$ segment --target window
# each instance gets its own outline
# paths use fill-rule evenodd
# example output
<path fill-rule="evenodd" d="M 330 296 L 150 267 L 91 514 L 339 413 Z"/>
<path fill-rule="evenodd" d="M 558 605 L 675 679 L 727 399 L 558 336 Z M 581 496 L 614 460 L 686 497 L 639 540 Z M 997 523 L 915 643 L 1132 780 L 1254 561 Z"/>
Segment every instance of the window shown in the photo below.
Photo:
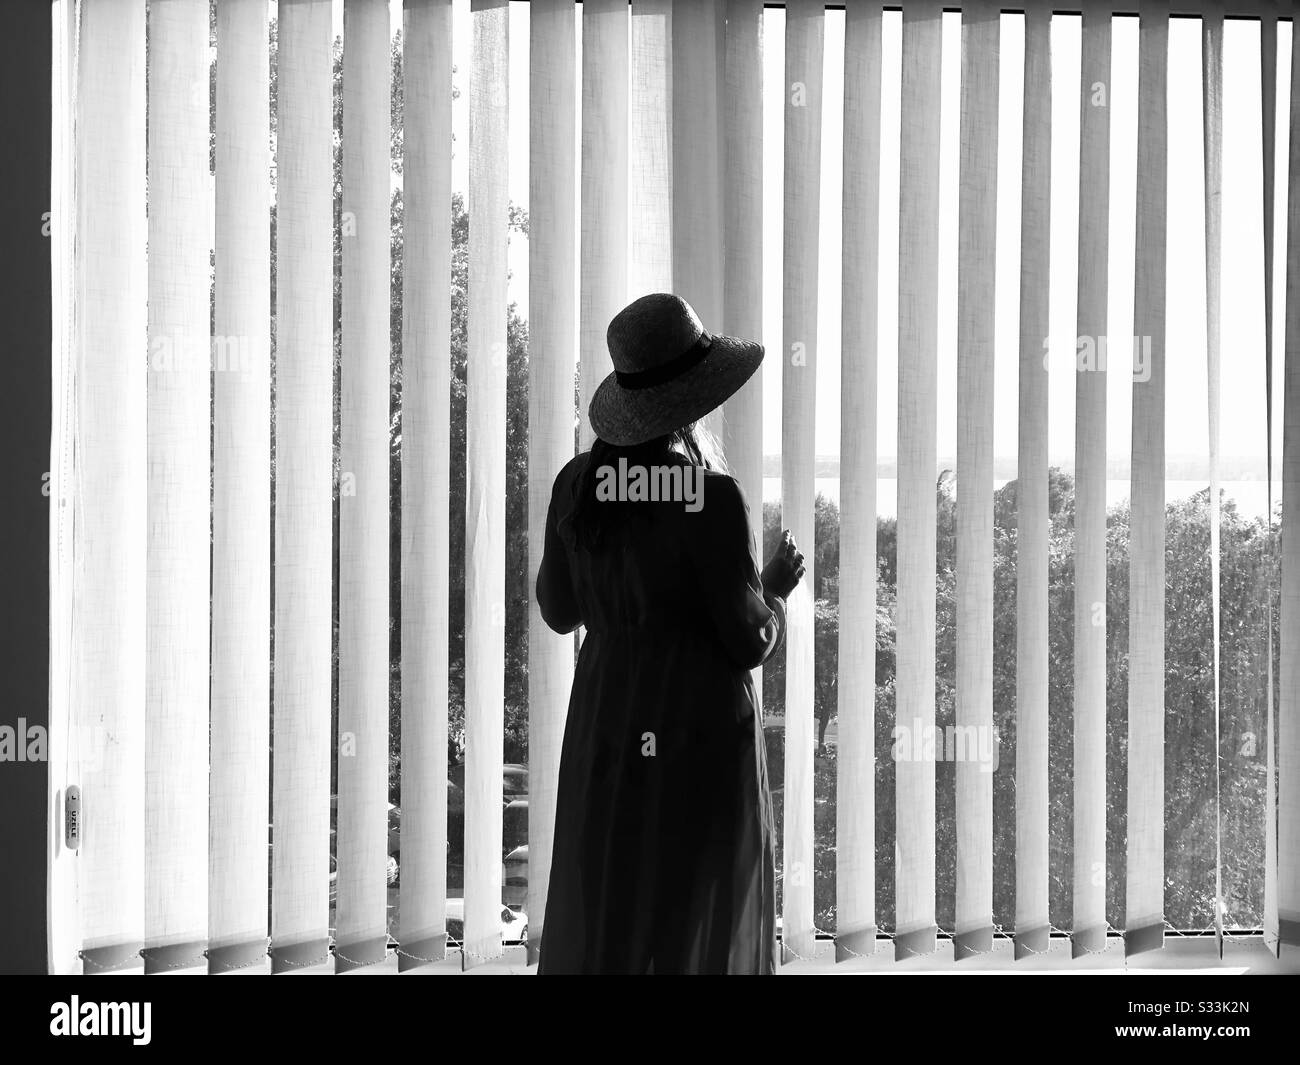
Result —
<path fill-rule="evenodd" d="M 1286 392 L 1286 263 L 1300 237 L 1287 229 L 1290 23 L 1236 8 L 1228 21 L 1115 13 L 910 5 L 589 0 L 370 2 L 174 3 L 144 8 L 55 0 L 56 373 L 52 558 L 53 732 L 72 754 L 49 786 L 92 796 L 81 851 L 51 850 L 51 949 L 57 968 L 208 965 L 212 972 L 261 962 L 291 968 L 439 962 L 450 944 L 470 966 L 519 944 L 534 961 L 543 935 L 556 775 L 576 645 L 545 630 L 530 601 L 551 477 L 591 436 L 585 400 L 608 368 L 603 332 L 610 316 L 642 291 L 681 291 L 718 331 L 762 337 L 765 371 L 715 420 L 767 550 L 788 526 L 812 560 L 808 586 L 792 597 L 786 652 L 763 670 L 764 733 L 779 817 L 779 911 L 785 959 L 869 954 L 888 936 L 903 958 L 951 937 L 957 958 L 993 950 L 995 932 L 1014 934 L 1017 954 L 1050 949 L 1052 930 L 1068 930 L 1080 956 L 1125 933 L 1130 952 L 1159 946 L 1166 925 L 1295 940 L 1297 838 L 1294 640 L 1281 545 Z M 1273 129 L 1261 123 L 1260 81 L 1278 97 Z"/>

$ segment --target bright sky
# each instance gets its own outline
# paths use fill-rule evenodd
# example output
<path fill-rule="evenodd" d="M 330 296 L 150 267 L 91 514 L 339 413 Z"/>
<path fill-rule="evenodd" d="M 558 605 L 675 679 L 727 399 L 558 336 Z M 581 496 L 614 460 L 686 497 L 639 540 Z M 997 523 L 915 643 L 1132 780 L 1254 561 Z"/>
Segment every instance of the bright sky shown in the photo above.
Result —
<path fill-rule="evenodd" d="M 1253 21 L 1228 20 L 1224 45 L 1223 303 L 1222 454 L 1249 457 L 1263 473 L 1263 299 L 1259 28 Z M 1203 198 L 1199 20 L 1176 18 L 1170 24 L 1167 396 L 1168 456 L 1203 455 L 1207 447 Z M 1080 19 L 1059 15 L 1053 20 L 1052 357 L 1050 431 L 1052 462 L 1072 465 L 1077 230 Z M 1109 453 L 1117 458 L 1129 452 L 1131 382 L 1119 364 L 1132 333 L 1138 19 L 1118 16 L 1113 22 L 1110 269 Z M 1024 18 L 1005 14 L 1001 23 L 995 454 L 1015 455 L 1019 297 L 1019 200 Z M 826 16 L 824 84 L 817 453 L 832 456 L 839 451 L 840 216 L 844 13 L 832 10 Z M 886 460 L 896 453 L 898 141 L 901 13 L 884 13 L 879 371 L 880 388 L 879 453 Z M 958 125 L 960 93 L 960 14 L 944 15 L 940 241 L 939 456 L 955 454 Z M 784 11 L 768 8 L 764 24 L 765 101 L 765 345 L 780 352 L 783 53 Z M 528 205 L 528 4 L 511 2 L 509 193 L 515 204 Z M 453 47 L 461 96 L 452 109 L 457 143 L 453 180 L 457 190 L 467 187 L 469 0 L 455 0 Z M 1288 92 L 1278 92 L 1278 190 L 1275 325 L 1277 373 L 1281 372 Z M 769 357 L 765 364 L 765 452 L 780 451 L 780 361 Z M 511 247 L 511 297 L 527 310 L 527 248 L 517 236 Z M 1278 71 L 1289 71 L 1290 25 L 1278 22 Z M 400 0 L 393 0 L 393 28 L 400 26 Z M 1275 418 L 1277 454 L 1281 438 L 1279 401 Z"/>

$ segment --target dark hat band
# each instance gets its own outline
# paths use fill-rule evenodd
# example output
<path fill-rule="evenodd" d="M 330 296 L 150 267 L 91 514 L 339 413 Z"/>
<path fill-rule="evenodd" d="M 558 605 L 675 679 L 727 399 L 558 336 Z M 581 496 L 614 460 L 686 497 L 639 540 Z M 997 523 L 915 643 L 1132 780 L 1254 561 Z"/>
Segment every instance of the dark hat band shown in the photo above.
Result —
<path fill-rule="evenodd" d="M 666 362 L 642 371 L 630 372 L 615 371 L 615 376 L 620 386 L 626 389 L 638 390 L 666 383 L 682 375 L 703 360 L 713 343 L 713 337 L 703 331 L 697 341 L 682 354 Z"/>

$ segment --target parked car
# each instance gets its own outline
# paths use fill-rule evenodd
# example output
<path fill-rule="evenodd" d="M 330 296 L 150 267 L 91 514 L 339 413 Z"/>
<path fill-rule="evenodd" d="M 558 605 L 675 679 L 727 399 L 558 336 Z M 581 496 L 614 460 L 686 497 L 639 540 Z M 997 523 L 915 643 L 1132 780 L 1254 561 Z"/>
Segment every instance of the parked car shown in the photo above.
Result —
<path fill-rule="evenodd" d="M 520 798 L 527 798 L 529 791 L 529 774 L 527 766 L 519 764 L 505 764 L 503 768 L 503 795 L 506 802 Z"/>
<path fill-rule="evenodd" d="M 508 906 L 523 907 L 527 902 L 529 848 L 526 844 L 516 847 L 507 854 L 503 860 L 502 893 L 503 900 Z"/>
<path fill-rule="evenodd" d="M 528 935 L 528 926 L 527 915 L 521 910 L 517 911 L 508 906 L 503 905 L 501 915 L 501 931 L 503 946 L 526 944 Z M 464 902 L 463 897 L 447 898 L 445 913 L 448 945 L 458 947 L 463 944 Z"/>
<path fill-rule="evenodd" d="M 503 766 L 503 784 L 502 795 L 503 805 L 508 805 L 513 799 L 528 798 L 528 769 L 526 765 L 510 763 Z M 451 801 L 454 786 L 460 793 L 460 808 L 463 808 L 463 790 L 465 786 L 465 763 L 453 764 L 448 773 L 449 786 L 449 809 L 455 808 Z"/>
<path fill-rule="evenodd" d="M 503 815 L 503 853 L 507 854 L 528 842 L 528 816 L 529 804 L 527 798 L 513 800 L 506 806 Z"/>
<path fill-rule="evenodd" d="M 527 915 L 522 908 L 513 909 L 508 906 L 502 906 L 502 932 L 504 945 L 515 945 L 526 944 L 528 940 L 528 922 Z"/>

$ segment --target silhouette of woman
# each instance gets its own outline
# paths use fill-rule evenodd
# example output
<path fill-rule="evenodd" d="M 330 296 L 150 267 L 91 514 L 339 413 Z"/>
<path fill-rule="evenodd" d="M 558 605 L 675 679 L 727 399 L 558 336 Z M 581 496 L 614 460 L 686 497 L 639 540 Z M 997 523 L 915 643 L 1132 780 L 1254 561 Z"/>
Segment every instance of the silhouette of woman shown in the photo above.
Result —
<path fill-rule="evenodd" d="M 539 964 L 540 974 L 772 973 L 774 969 L 774 830 L 759 707 L 750 671 L 774 654 L 785 636 L 785 599 L 804 574 L 803 557 L 788 533 L 760 576 L 747 503 L 738 483 L 722 469 L 710 435 L 695 423 L 741 387 L 760 365 L 764 349 L 757 343 L 706 333 L 691 306 L 675 295 L 653 293 L 632 303 L 612 320 L 606 337 L 615 371 L 596 390 L 588 411 L 596 442 L 561 469 L 554 483 L 536 592 L 542 616 L 557 633 L 586 628 L 576 666 L 561 756 L 552 862 Z"/>

